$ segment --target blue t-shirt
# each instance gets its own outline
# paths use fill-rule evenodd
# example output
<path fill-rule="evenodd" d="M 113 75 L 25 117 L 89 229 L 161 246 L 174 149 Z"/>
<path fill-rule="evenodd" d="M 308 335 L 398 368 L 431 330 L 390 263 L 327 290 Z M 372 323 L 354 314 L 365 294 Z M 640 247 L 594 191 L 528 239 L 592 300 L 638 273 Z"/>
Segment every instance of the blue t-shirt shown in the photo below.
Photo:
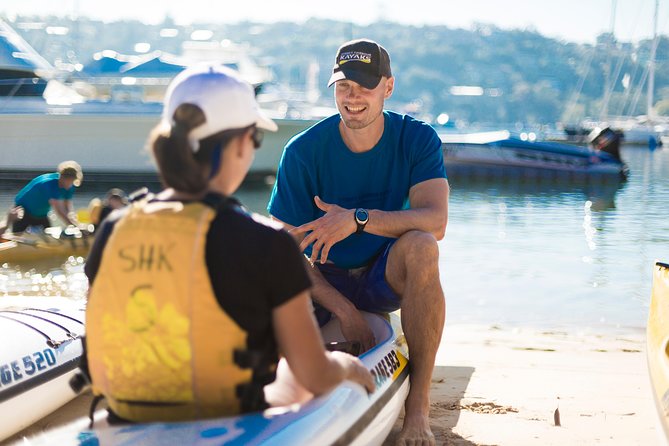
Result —
<path fill-rule="evenodd" d="M 15 197 L 15 204 L 23 207 L 31 215 L 37 217 L 46 217 L 51 208 L 49 202 L 50 199 L 63 200 L 70 200 L 73 196 L 74 190 L 74 186 L 68 189 L 60 188 L 58 184 L 59 173 L 47 173 L 39 176 L 30 181 L 27 185 L 23 187 Z"/>
<path fill-rule="evenodd" d="M 440 139 L 432 127 L 409 116 L 384 110 L 384 132 L 376 146 L 364 153 L 354 153 L 343 142 L 338 126 L 341 118 L 338 114 L 325 119 L 293 138 L 285 147 L 278 169 L 276 181 L 267 209 L 277 219 L 297 227 L 325 215 L 314 203 L 314 196 L 318 195 L 323 201 L 349 209 L 360 208 L 395 211 L 407 208 L 410 187 L 424 181 L 437 178 L 446 178 Z M 368 264 L 390 239 L 366 233 L 352 235 L 334 245 L 330 251 L 328 259 L 341 268 L 356 268 Z M 310 256 L 310 248 L 305 251 Z"/>

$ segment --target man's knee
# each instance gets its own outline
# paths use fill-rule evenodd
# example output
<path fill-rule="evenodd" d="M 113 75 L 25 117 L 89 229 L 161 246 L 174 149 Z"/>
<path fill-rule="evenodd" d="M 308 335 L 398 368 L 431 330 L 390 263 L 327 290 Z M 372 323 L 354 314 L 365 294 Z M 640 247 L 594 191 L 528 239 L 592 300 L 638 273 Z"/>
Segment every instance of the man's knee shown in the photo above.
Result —
<path fill-rule="evenodd" d="M 398 249 L 398 253 L 405 260 L 405 264 L 410 268 L 414 266 L 420 267 L 430 263 L 437 263 L 439 253 L 437 240 L 431 233 L 417 230 L 413 230 L 404 234 L 397 240 L 396 245 Z"/>
<path fill-rule="evenodd" d="M 427 232 L 414 230 L 403 234 L 394 244 L 391 250 L 386 271 L 386 280 L 394 291 L 402 295 L 408 280 L 414 283 L 429 282 L 438 279 L 438 260 L 439 254 L 437 240 L 433 235 Z"/>

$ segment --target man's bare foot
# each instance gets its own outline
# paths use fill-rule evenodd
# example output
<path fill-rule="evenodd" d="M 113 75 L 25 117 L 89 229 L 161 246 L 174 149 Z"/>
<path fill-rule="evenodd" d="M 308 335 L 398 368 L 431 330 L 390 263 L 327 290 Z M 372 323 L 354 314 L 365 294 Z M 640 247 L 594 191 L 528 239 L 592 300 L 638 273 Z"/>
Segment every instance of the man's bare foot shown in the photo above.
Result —
<path fill-rule="evenodd" d="M 398 446 L 435 446 L 436 442 L 435 438 L 430 428 L 427 416 L 416 415 L 411 417 L 407 416 L 405 417 L 403 427 L 397 438 L 395 445 Z"/>

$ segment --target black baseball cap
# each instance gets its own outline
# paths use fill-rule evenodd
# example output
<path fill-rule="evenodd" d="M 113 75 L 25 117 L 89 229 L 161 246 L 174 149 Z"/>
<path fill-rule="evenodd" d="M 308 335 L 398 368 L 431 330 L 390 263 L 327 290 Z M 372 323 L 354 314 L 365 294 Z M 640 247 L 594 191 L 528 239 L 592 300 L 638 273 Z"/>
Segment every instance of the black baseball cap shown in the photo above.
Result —
<path fill-rule="evenodd" d="M 388 53 L 385 48 L 373 41 L 368 39 L 358 39 L 344 43 L 338 50 L 333 71 L 328 83 L 328 88 L 338 80 L 347 79 L 353 81 L 368 89 L 374 89 L 379 83 L 382 76 L 391 77 L 390 58 Z"/>

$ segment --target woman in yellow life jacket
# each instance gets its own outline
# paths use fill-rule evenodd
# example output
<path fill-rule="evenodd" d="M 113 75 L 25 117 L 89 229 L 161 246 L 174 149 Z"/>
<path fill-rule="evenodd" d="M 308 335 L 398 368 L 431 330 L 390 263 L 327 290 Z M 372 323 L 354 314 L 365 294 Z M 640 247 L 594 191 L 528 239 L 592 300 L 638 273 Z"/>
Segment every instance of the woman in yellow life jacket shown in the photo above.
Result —
<path fill-rule="evenodd" d="M 113 213 L 102 223 L 85 268 L 91 284 L 87 309 L 87 354 L 93 392 L 106 398 L 112 416 L 131 421 L 174 421 L 236 414 L 294 402 L 323 393 L 345 380 L 354 380 L 373 392 L 373 377 L 356 357 L 340 352 L 326 352 L 311 310 L 308 279 L 301 255 L 291 236 L 270 220 L 247 212 L 230 196 L 240 186 L 262 141 L 262 130 L 276 131 L 277 125 L 262 114 L 255 99 L 253 88 L 230 69 L 213 65 L 202 65 L 186 69 L 173 80 L 166 93 L 162 122 L 151 132 L 150 143 L 164 190 L 155 196 L 149 196 Z"/>

